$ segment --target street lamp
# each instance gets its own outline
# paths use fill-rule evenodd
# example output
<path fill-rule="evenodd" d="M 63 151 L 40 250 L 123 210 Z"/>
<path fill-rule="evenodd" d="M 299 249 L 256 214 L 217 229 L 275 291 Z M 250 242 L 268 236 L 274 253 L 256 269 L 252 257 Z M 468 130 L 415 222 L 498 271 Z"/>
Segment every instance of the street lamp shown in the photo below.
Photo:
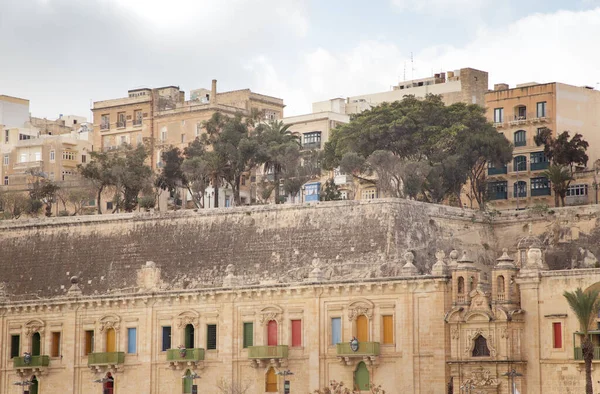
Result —
<path fill-rule="evenodd" d="M 190 374 L 184 374 L 182 377 L 182 379 L 186 379 L 191 380 L 192 383 L 191 384 L 192 393 L 197 393 L 197 386 L 194 385 L 194 380 L 200 378 L 200 374 L 199 376 L 195 371 Z"/>
<path fill-rule="evenodd" d="M 295 374 L 288 369 L 286 370 L 278 371 L 277 370 L 276 375 L 285 377 L 284 378 L 284 394 L 289 394 L 290 391 L 288 390 L 290 389 L 289 385 L 289 381 L 285 380 L 287 376 L 292 375 L 294 375 Z"/>
<path fill-rule="evenodd" d="M 21 386 L 23 387 L 23 393 L 25 393 L 27 387 L 33 384 L 33 382 L 29 380 L 24 380 L 22 381 L 14 382 L 14 385 Z"/>
<path fill-rule="evenodd" d="M 511 388 L 511 393 L 514 394 L 516 393 L 516 386 L 515 377 L 519 377 L 524 375 L 515 371 L 514 367 L 510 372 L 504 373 L 503 376 L 507 376 L 510 380 Z"/>

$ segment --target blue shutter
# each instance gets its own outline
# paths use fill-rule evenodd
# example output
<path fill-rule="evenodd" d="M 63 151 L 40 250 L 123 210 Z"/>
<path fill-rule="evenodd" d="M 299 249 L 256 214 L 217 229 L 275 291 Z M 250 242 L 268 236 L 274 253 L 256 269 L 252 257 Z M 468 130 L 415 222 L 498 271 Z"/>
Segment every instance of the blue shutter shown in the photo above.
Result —
<path fill-rule="evenodd" d="M 136 328 L 128 328 L 127 331 L 128 335 L 127 352 L 130 354 L 134 354 L 137 352 L 136 345 L 137 339 L 137 335 Z"/>
<path fill-rule="evenodd" d="M 331 331 L 332 345 L 334 345 L 341 342 L 341 318 L 332 318 L 331 321 Z"/>

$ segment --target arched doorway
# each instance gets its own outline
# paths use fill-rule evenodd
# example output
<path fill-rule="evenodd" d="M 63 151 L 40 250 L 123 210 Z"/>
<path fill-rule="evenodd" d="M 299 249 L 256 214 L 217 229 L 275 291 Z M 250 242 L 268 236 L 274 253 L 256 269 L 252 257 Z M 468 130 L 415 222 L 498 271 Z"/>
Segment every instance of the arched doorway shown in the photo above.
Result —
<path fill-rule="evenodd" d="M 369 340 L 368 324 L 368 320 L 366 316 L 365 315 L 361 315 L 357 317 L 356 322 L 356 337 L 359 342 L 368 342 Z"/>
<path fill-rule="evenodd" d="M 365 363 L 361 361 L 358 365 L 354 373 L 354 385 L 356 390 L 363 391 L 370 391 L 370 379 L 369 372 L 367 368 Z"/>
<path fill-rule="evenodd" d="M 277 346 L 278 344 L 278 328 L 277 321 L 273 320 L 269 320 L 267 328 L 268 334 L 268 346 Z"/>
<path fill-rule="evenodd" d="M 116 352 L 116 333 L 114 329 L 113 328 L 109 328 L 106 332 L 106 352 Z"/>
<path fill-rule="evenodd" d="M 39 392 L 39 386 L 38 381 L 35 375 L 30 379 L 31 384 L 29 387 L 29 394 L 38 394 Z"/>
<path fill-rule="evenodd" d="M 35 332 L 32 336 L 31 351 L 31 355 L 34 356 L 40 356 L 41 354 L 41 337 L 39 333 Z"/>
<path fill-rule="evenodd" d="M 188 350 L 194 348 L 194 326 L 191 324 L 187 324 L 185 327 L 185 331 L 184 336 L 185 334 L 185 341 L 184 339 L 185 346 Z"/>
<path fill-rule="evenodd" d="M 191 379 L 191 372 L 188 368 L 185 373 L 183 379 L 183 384 L 182 382 L 183 388 L 183 394 L 191 394 L 192 392 L 193 379 Z"/>
<path fill-rule="evenodd" d="M 103 384 L 103 394 L 114 394 L 114 378 L 110 372 L 108 372 L 105 377 L 105 381 L 106 380 Z"/>
<path fill-rule="evenodd" d="M 277 381 L 277 376 L 273 367 L 271 367 L 267 372 L 265 378 L 265 392 L 270 393 L 276 393 L 278 392 Z"/>

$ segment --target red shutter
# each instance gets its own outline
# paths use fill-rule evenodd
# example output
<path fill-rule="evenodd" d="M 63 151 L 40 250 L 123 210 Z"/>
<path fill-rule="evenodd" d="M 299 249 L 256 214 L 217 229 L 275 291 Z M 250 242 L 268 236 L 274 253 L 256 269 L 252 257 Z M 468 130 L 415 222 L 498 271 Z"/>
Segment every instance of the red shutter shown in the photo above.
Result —
<path fill-rule="evenodd" d="M 277 346 L 278 344 L 277 322 L 273 320 L 270 320 L 268 324 L 268 346 Z"/>
<path fill-rule="evenodd" d="M 561 323 L 559 322 L 557 323 L 553 323 L 553 342 L 554 348 L 562 348 L 562 330 Z"/>
<path fill-rule="evenodd" d="M 292 347 L 301 347 L 302 345 L 302 339 L 301 320 L 293 320 L 291 321 L 292 325 Z"/>

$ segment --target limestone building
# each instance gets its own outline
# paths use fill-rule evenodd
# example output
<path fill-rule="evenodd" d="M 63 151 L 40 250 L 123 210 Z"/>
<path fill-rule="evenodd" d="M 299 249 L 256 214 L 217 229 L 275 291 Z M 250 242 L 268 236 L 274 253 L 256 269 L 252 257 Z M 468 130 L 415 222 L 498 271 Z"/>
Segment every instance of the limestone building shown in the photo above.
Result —
<path fill-rule="evenodd" d="M 334 202 L 309 206 L 250 207 L 206 212 L 183 211 L 160 215 L 132 214 L 0 223 L 1 266 L 0 297 L 1 356 L 0 392 L 12 393 L 22 389 L 13 384 L 25 382 L 32 393 L 182 393 L 219 393 L 220 383 L 242 385 L 252 393 L 281 393 L 284 380 L 276 372 L 290 369 L 291 392 L 307 393 L 336 378 L 365 391 L 369 383 L 381 384 L 389 393 L 445 394 L 450 386 L 456 394 L 468 386 L 471 392 L 507 394 L 512 381 L 505 375 L 515 369 L 514 383 L 521 394 L 577 392 L 585 383 L 578 345 L 578 324 L 562 295 L 562 291 L 600 286 L 600 269 L 585 268 L 599 248 L 598 207 L 558 209 L 553 217 L 531 216 L 522 221 L 512 216 L 491 221 L 480 212 L 406 201 L 383 199 L 369 202 Z M 297 227 L 303 226 L 303 237 L 297 237 Z M 565 259 L 571 268 L 561 270 Z M 594 381 L 600 379 L 600 372 L 594 371 Z"/>
<path fill-rule="evenodd" d="M 533 138 L 543 128 L 552 129 L 554 137 L 565 131 L 569 131 L 571 137 L 576 133 L 580 133 L 589 144 L 587 153 L 589 157 L 587 167 L 578 169 L 567 193 L 566 205 L 577 205 L 598 203 L 598 184 L 600 180 L 600 155 L 597 150 L 600 145 L 600 92 L 590 87 L 580 87 L 559 83 L 524 83 L 511 88 L 506 84 L 494 84 L 494 90 L 485 94 L 485 104 L 488 118 L 495 126 L 514 145 L 513 160 L 503 168 L 487 168 L 490 177 L 489 194 L 494 206 L 500 209 L 532 207 L 537 204 L 554 205 L 554 199 L 549 180 L 541 174 L 549 166 L 548 160 L 543 153 L 543 146 L 537 146 Z"/>

